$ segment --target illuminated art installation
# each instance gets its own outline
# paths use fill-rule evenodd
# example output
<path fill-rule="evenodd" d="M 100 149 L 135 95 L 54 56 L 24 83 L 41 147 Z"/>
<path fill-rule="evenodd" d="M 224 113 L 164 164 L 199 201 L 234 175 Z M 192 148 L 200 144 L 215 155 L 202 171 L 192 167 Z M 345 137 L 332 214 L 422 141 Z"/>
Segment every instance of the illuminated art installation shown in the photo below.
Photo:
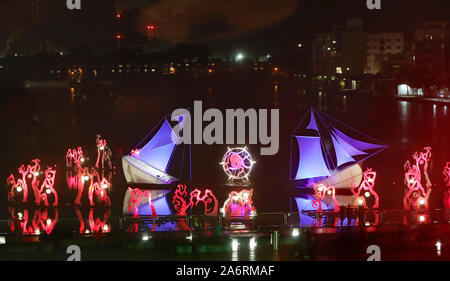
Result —
<path fill-rule="evenodd" d="M 66 179 L 70 190 L 76 190 L 76 197 L 74 201 L 74 205 L 82 205 L 82 199 L 83 191 L 87 185 L 88 191 L 88 198 L 90 206 L 94 206 L 100 203 L 106 206 L 111 206 L 111 201 L 109 195 L 111 191 L 111 184 L 110 180 L 112 173 L 110 172 L 105 175 L 105 171 L 101 171 L 101 176 L 99 173 L 94 167 L 89 168 L 84 166 L 84 168 L 79 165 L 77 165 L 74 170 L 70 170 L 66 171 Z"/>
<path fill-rule="evenodd" d="M 165 118 L 152 130 L 138 147 L 132 150 L 130 154 L 122 157 L 122 164 L 125 177 L 128 183 L 143 184 L 169 184 L 178 180 L 178 179 L 168 174 L 168 171 L 172 163 L 171 162 L 175 149 L 177 146 L 178 138 L 169 123 L 168 119 Z M 159 125 L 159 128 L 150 140 L 147 139 L 155 130 Z M 146 141 L 144 145 L 141 144 Z"/>
<path fill-rule="evenodd" d="M 428 175 L 428 164 L 431 158 L 431 147 L 424 147 L 423 152 L 417 153 L 419 152 L 414 153 L 413 158 L 415 160 L 415 164 L 410 164 L 409 160 L 404 164 L 405 174 L 405 182 L 407 186 L 407 190 L 403 200 L 404 209 L 408 210 L 412 208 L 415 209 L 422 208 L 429 209 L 428 199 L 432 189 L 431 190 L 432 185 Z M 425 184 L 425 188 L 423 187 L 422 182 L 422 178 L 424 178 Z"/>
<path fill-rule="evenodd" d="M 299 189 L 299 193 L 305 193 L 295 198 L 299 211 L 306 210 L 315 210 L 311 206 L 312 201 L 317 200 L 303 189 L 312 188 L 316 185 L 331 186 L 335 188 L 335 198 L 339 205 L 351 205 L 355 200 L 355 195 L 346 195 L 340 194 L 340 190 L 351 190 L 353 186 L 360 186 L 363 176 L 363 172 L 359 164 L 364 160 L 384 150 L 387 146 L 376 140 L 356 130 L 318 110 L 311 108 L 292 133 L 291 138 L 291 161 L 290 178 Z M 326 210 L 333 210 L 336 204 L 332 200 L 326 204 Z"/>
<path fill-rule="evenodd" d="M 43 182 L 39 191 L 40 195 L 40 201 L 44 201 L 44 206 L 49 206 L 49 199 L 52 195 L 53 197 L 53 201 L 52 206 L 56 207 L 57 205 L 58 207 L 58 195 L 54 187 L 56 172 L 56 170 L 51 167 L 48 167 L 45 172 L 45 178 Z"/>
<path fill-rule="evenodd" d="M 249 177 L 252 167 L 255 162 L 252 158 L 246 147 L 243 148 L 228 148 L 228 150 L 225 154 L 221 163 L 220 164 L 228 177 L 227 185 L 250 185 Z"/>
<path fill-rule="evenodd" d="M 444 168 L 443 175 L 444 173 L 444 179 L 446 183 L 446 186 L 450 187 L 450 162 L 447 162 L 445 167 Z"/>
<path fill-rule="evenodd" d="M 447 190 L 444 191 L 444 205 L 446 209 L 450 209 L 450 162 L 447 162 L 443 172 L 445 183 L 446 181 Z"/>
<path fill-rule="evenodd" d="M 256 216 L 256 210 L 253 204 L 252 198 L 253 194 L 253 189 L 247 190 L 244 189 L 238 192 L 233 190 L 229 195 L 229 196 L 224 203 L 222 210 L 221 210 L 225 218 L 229 218 L 236 217 L 248 219 Z"/>
<path fill-rule="evenodd" d="M 100 135 L 97 135 L 96 141 L 97 147 L 97 159 L 95 167 L 104 169 L 105 168 L 112 169 L 112 153 L 111 149 L 107 146 L 107 142 L 104 138 L 103 140 Z"/>
<path fill-rule="evenodd" d="M 144 191 L 137 188 L 133 189 L 129 187 L 128 188 L 128 189 L 130 193 L 130 197 L 128 207 L 129 213 L 133 214 L 133 217 L 139 217 L 139 205 L 140 207 L 142 201 L 147 202 L 151 209 L 152 218 L 153 217 L 157 217 L 157 214 L 152 204 L 151 197 L 151 192 L 148 190 L 144 190 Z"/>
<path fill-rule="evenodd" d="M 209 189 L 205 189 L 203 196 L 200 196 L 202 192 L 198 189 L 194 189 L 189 195 L 189 202 L 186 201 L 188 194 L 186 185 L 181 185 L 180 183 L 175 191 L 172 201 L 174 208 L 177 212 L 177 215 L 183 216 L 187 214 L 188 209 L 196 207 L 201 203 L 203 207 L 202 213 L 205 215 L 218 215 L 218 201 L 214 194 Z"/>
<path fill-rule="evenodd" d="M 66 154 L 66 167 L 70 168 L 78 165 L 82 165 L 84 163 L 85 159 L 83 155 L 83 152 L 81 147 L 76 148 L 78 149 L 68 149 L 67 153 Z"/>
<path fill-rule="evenodd" d="M 8 202 L 16 202 L 27 203 L 29 195 L 29 187 L 30 185 L 34 195 L 34 203 L 39 206 L 41 205 L 41 200 L 45 206 L 49 206 L 49 197 L 53 195 L 53 206 L 58 206 L 58 196 L 56 191 L 54 188 L 54 181 L 56 170 L 49 166 L 45 172 L 45 177 L 41 186 L 39 179 L 42 175 L 39 158 L 31 161 L 32 164 L 26 166 L 22 164 L 18 170 L 21 175 L 21 178 L 16 179 L 12 173 L 7 179 L 7 185 L 10 186 L 10 191 L 8 194 Z M 15 199 L 20 196 L 19 200 Z"/>
<path fill-rule="evenodd" d="M 336 199 L 336 189 L 332 186 L 326 186 L 322 184 L 313 184 L 314 194 L 314 199 L 316 199 L 312 201 L 312 206 L 320 212 L 322 211 L 322 202 L 331 200 L 333 202 L 334 206 L 333 210 L 337 212 L 338 211 L 340 210 L 338 203 Z"/>
<path fill-rule="evenodd" d="M 359 189 L 355 190 L 357 187 L 354 183 L 351 190 L 356 197 L 355 205 L 359 207 L 360 206 L 364 206 L 364 208 L 368 208 L 367 200 L 373 195 L 374 201 L 373 206 L 369 207 L 374 209 L 379 207 L 379 198 L 378 194 L 374 190 L 375 182 L 377 173 L 370 168 L 366 168 L 368 169 L 363 173 L 363 180 L 358 188 Z"/>

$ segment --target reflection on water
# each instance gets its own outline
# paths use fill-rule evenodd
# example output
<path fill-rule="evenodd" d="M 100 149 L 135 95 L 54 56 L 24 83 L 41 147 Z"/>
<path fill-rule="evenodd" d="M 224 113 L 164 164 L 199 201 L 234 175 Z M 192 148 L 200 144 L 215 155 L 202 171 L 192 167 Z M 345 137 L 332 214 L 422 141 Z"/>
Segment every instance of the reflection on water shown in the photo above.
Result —
<path fill-rule="evenodd" d="M 53 232 L 55 226 L 58 220 L 58 209 L 51 210 L 47 209 L 40 210 L 36 210 L 20 209 L 12 207 L 8 208 L 10 215 L 9 225 L 11 233 L 14 233 L 24 235 L 39 235 L 42 233 L 49 235 Z"/>
<path fill-rule="evenodd" d="M 239 252 L 238 254 L 239 247 L 239 243 L 238 239 L 232 239 L 231 245 L 232 251 L 232 255 L 231 260 L 234 261 L 239 261 Z"/>
<path fill-rule="evenodd" d="M 46 208 L 42 209 L 33 209 L 13 207 L 7 207 L 10 215 L 8 222 L 10 233 L 25 235 L 42 235 L 40 234 L 52 235 L 60 219 L 59 214 L 59 210 L 56 208 L 50 209 Z M 78 229 L 72 229 L 77 226 L 77 224 L 73 221 L 65 222 L 60 232 L 69 231 L 74 231 L 81 235 L 85 234 L 106 233 L 110 233 L 112 230 L 112 225 L 110 221 L 111 213 L 111 209 L 94 208 L 90 208 L 87 215 L 84 215 L 82 210 L 78 208 L 74 208 L 74 216 L 78 220 Z"/>

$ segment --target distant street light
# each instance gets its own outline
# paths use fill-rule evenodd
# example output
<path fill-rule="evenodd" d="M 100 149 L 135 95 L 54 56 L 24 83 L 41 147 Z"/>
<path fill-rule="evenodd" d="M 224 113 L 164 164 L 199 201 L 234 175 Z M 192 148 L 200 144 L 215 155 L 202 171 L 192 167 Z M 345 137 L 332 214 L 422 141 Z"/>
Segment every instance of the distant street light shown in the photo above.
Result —
<path fill-rule="evenodd" d="M 300 48 L 304 46 L 303 45 L 302 43 L 298 43 L 298 47 Z"/>
<path fill-rule="evenodd" d="M 244 55 L 242 53 L 238 53 L 235 58 L 237 60 L 235 61 L 240 61 L 244 59 Z"/>

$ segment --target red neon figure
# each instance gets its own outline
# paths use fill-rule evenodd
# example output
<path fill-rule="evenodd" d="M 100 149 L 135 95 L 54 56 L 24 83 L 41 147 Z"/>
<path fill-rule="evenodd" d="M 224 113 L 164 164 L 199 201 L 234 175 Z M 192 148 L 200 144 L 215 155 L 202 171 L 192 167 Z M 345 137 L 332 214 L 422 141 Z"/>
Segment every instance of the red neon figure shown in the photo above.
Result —
<path fill-rule="evenodd" d="M 75 166 L 82 165 L 85 160 L 83 154 L 82 148 L 78 146 L 78 150 L 74 149 L 73 150 L 69 149 L 68 150 L 66 154 L 66 167 L 70 168 L 71 167 Z"/>
<path fill-rule="evenodd" d="M 139 156 L 140 150 L 141 149 L 136 149 L 131 151 L 131 156 Z"/>
<path fill-rule="evenodd" d="M 447 186 L 450 187 L 450 162 L 447 162 L 445 167 L 444 168 L 443 175 L 444 173 L 444 179 L 445 181 Z"/>
<path fill-rule="evenodd" d="M 190 208 L 197 206 L 202 201 L 204 205 L 204 215 L 216 215 L 218 212 L 218 201 L 210 189 L 206 189 L 203 196 L 200 196 L 202 192 L 198 189 L 194 189 L 190 194 L 189 203 L 186 201 L 187 193 L 186 189 L 187 189 L 186 185 L 178 185 L 173 197 L 172 202 L 174 204 L 174 208 L 177 212 L 177 215 L 183 216 L 187 215 L 186 211 Z"/>
<path fill-rule="evenodd" d="M 28 202 L 28 195 L 29 189 L 28 187 L 30 183 L 35 197 L 35 203 L 40 206 L 41 194 L 39 186 L 40 182 L 38 179 L 41 173 L 40 170 L 40 159 L 36 159 L 31 161 L 32 164 L 26 166 L 22 164 L 18 169 L 19 173 L 22 175 L 21 179 L 16 179 L 12 173 L 7 179 L 7 185 L 11 186 L 10 192 L 8 194 L 8 201 L 15 201 L 14 199 L 18 193 L 22 193 L 22 203 Z"/>
<path fill-rule="evenodd" d="M 450 209 L 450 162 L 447 162 L 443 172 L 445 178 L 444 179 L 446 183 L 447 188 L 448 189 L 444 191 L 444 205 L 446 209 Z"/>
<path fill-rule="evenodd" d="M 89 225 L 91 233 L 98 233 L 102 232 L 103 233 L 107 233 L 111 232 L 111 228 L 109 224 L 107 224 L 109 218 L 111 214 L 111 210 L 109 209 L 104 212 L 103 213 L 103 218 L 98 217 L 94 217 L 94 210 L 95 209 L 91 208 L 89 214 Z"/>
<path fill-rule="evenodd" d="M 88 192 L 88 194 L 90 205 L 93 206 L 95 205 L 94 198 L 94 193 L 99 200 L 99 201 L 103 203 L 107 206 L 111 206 L 111 202 L 107 192 L 110 188 L 110 182 L 103 177 L 100 183 L 97 181 L 92 183 L 92 180 Z"/>
<path fill-rule="evenodd" d="M 107 167 L 107 168 L 112 169 L 112 164 L 111 160 L 112 156 L 112 152 L 110 148 L 107 145 L 106 139 L 102 139 L 100 135 L 97 135 L 96 142 L 97 146 L 97 150 L 98 156 L 97 154 L 96 168 L 99 168 L 101 162 L 101 168 L 104 169 L 105 167 L 105 162 Z"/>
<path fill-rule="evenodd" d="M 141 204 L 142 200 L 146 200 L 143 202 L 148 202 L 152 212 L 152 217 L 157 217 L 157 213 L 152 204 L 151 192 L 148 190 L 143 191 L 138 188 L 133 189 L 130 187 L 128 187 L 130 193 L 130 197 L 129 201 L 128 208 L 129 213 L 133 214 L 133 217 L 138 218 L 139 216 L 139 207 Z"/>
<path fill-rule="evenodd" d="M 54 207 L 58 206 L 58 196 L 56 191 L 54 187 L 56 172 L 52 167 L 48 167 L 45 172 L 45 178 L 43 182 L 39 191 L 40 196 L 40 200 L 42 200 L 43 201 L 45 206 L 49 206 L 48 200 L 48 196 L 53 193 L 54 199 L 53 205 Z"/>
<path fill-rule="evenodd" d="M 224 202 L 223 212 L 226 218 L 234 217 L 243 217 L 247 219 L 256 215 L 256 210 L 253 204 L 252 198 L 253 194 L 253 189 L 247 190 L 245 189 L 239 192 L 235 191 L 230 192 L 228 199 Z"/>
<path fill-rule="evenodd" d="M 23 193 L 22 200 L 23 204 L 27 202 L 28 192 L 28 190 L 26 182 L 24 179 L 19 179 L 16 181 L 14 176 L 12 173 L 7 179 L 7 185 L 11 187 L 10 191 L 8 194 L 8 201 L 10 202 L 14 201 L 15 195 L 16 197 L 16 192 L 19 193 Z"/>
<path fill-rule="evenodd" d="M 356 204 L 359 206 L 364 206 L 364 208 L 368 208 L 367 202 L 366 198 L 367 200 L 372 194 L 375 199 L 375 201 L 371 208 L 375 208 L 374 209 L 379 207 L 379 198 L 378 194 L 374 191 L 375 182 L 376 178 L 376 172 L 371 169 L 372 168 L 367 168 L 367 169 L 363 174 L 363 180 L 356 192 L 355 190 L 356 186 L 353 182 L 351 191 L 357 198 Z"/>
<path fill-rule="evenodd" d="M 315 185 L 317 184 L 313 184 L 314 192 L 314 196 L 315 200 L 312 201 L 312 206 L 317 209 L 317 211 L 321 212 L 322 210 L 322 204 L 326 198 L 330 196 L 333 201 L 334 205 L 334 211 L 338 212 L 340 209 L 339 205 L 336 199 L 335 194 L 336 191 L 334 186 L 328 186 L 321 184 Z"/>
<path fill-rule="evenodd" d="M 111 185 L 110 181 L 106 178 L 103 172 L 101 177 L 95 168 L 91 166 L 91 172 L 88 167 L 83 168 L 79 165 L 76 165 L 74 172 L 76 173 L 74 177 L 72 171 L 68 171 L 66 174 L 66 179 L 70 190 L 77 190 L 77 195 L 74 202 L 75 205 L 82 205 L 81 201 L 84 188 L 88 184 L 88 197 L 90 206 L 96 205 L 96 198 L 100 202 L 106 206 L 111 206 L 111 201 L 109 195 L 111 189 Z"/>
<path fill-rule="evenodd" d="M 174 195 L 172 201 L 174 208 L 177 212 L 177 215 L 187 215 L 186 211 L 189 207 L 191 205 L 186 203 L 185 197 L 187 196 L 186 185 L 178 185 L 176 191 L 175 189 Z"/>
<path fill-rule="evenodd" d="M 432 191 L 431 187 L 432 185 L 428 176 L 428 171 L 427 173 L 428 166 L 431 156 L 431 147 L 425 147 L 423 152 L 418 153 L 414 153 L 413 157 L 416 163 L 411 166 L 409 161 L 406 162 L 404 166 L 405 170 L 405 182 L 408 189 L 403 199 L 404 207 L 407 211 L 411 208 L 417 209 L 418 208 L 423 207 L 428 210 L 429 206 L 428 201 L 431 191 Z M 425 180 L 425 189 L 423 188 L 422 183 L 422 176 L 421 167 L 423 168 L 423 172 Z"/>

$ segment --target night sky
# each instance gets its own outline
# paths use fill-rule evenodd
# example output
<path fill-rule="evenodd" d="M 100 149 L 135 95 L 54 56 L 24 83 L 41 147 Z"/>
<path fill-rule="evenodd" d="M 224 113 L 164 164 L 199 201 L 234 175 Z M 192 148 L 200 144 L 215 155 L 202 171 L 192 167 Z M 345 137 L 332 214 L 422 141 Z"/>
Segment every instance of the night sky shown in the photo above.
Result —
<path fill-rule="evenodd" d="M 97 50 L 108 50 L 114 47 L 113 39 L 117 28 L 114 17 L 116 11 L 120 11 L 131 24 L 123 28 L 122 33 L 127 36 L 130 44 L 137 36 L 132 38 L 131 34 L 138 34 L 145 38 L 145 24 L 154 23 L 158 26 L 157 35 L 158 39 L 170 46 L 180 43 L 206 43 L 214 50 L 225 51 L 241 50 L 258 53 L 273 52 L 284 52 L 289 48 L 293 48 L 301 41 L 309 48 L 313 33 L 330 30 L 332 25 L 344 24 L 347 18 L 357 17 L 363 18 L 365 29 L 370 32 L 383 31 L 404 31 L 408 32 L 422 20 L 449 19 L 449 0 L 382 0 L 382 11 L 371 11 L 366 8 L 366 0 L 253 0 L 249 1 L 233 0 L 99 0 L 82 0 L 82 11 L 67 11 L 65 0 L 41 0 L 40 21 L 38 26 L 30 26 L 29 7 L 31 0 L 2 0 L 0 6 L 0 51 L 8 44 L 26 45 L 30 37 L 35 34 L 45 35 L 56 45 L 64 49 L 80 45 L 87 45 Z"/>

